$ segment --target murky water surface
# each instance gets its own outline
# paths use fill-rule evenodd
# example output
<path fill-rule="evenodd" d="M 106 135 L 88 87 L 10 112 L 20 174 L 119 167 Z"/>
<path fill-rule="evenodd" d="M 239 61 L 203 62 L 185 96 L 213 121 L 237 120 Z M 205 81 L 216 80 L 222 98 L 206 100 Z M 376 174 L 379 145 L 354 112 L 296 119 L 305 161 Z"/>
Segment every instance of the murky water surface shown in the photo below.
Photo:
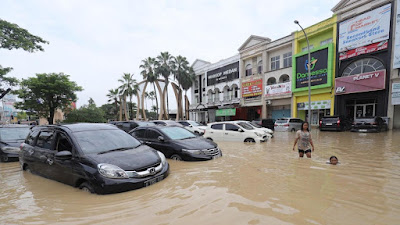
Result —
<path fill-rule="evenodd" d="M 316 149 L 311 159 L 303 158 L 299 159 L 296 152 L 292 151 L 294 133 L 276 133 L 272 140 L 264 144 L 219 143 L 225 155 L 221 158 L 206 162 L 179 162 L 169 161 L 171 168 L 171 174 L 166 180 L 146 188 L 123 193 L 103 196 L 89 194 L 63 184 L 21 171 L 18 163 L 0 163 L 0 224 L 135 224 L 305 224 L 400 224 L 400 131 L 392 131 L 376 134 L 318 132 L 316 129 L 313 133 Z M 341 164 L 336 166 L 325 164 L 330 155 L 337 155 Z"/>

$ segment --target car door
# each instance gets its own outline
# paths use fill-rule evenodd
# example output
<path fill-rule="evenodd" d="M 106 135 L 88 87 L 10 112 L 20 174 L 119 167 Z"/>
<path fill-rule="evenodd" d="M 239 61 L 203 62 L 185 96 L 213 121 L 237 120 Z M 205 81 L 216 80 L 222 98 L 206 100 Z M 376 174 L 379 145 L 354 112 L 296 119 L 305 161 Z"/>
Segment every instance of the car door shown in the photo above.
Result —
<path fill-rule="evenodd" d="M 243 141 L 244 139 L 243 134 L 245 133 L 239 131 L 240 129 L 244 130 L 238 126 L 234 124 L 226 123 L 224 127 L 224 134 L 223 139 L 227 141 Z"/>
<path fill-rule="evenodd" d="M 34 158 L 34 168 L 37 173 L 42 175 L 42 176 L 50 178 L 52 177 L 51 170 L 50 166 L 54 163 L 54 154 L 55 150 L 54 149 L 55 131 L 50 129 L 48 130 L 43 130 L 40 132 L 35 145 L 34 150 L 33 156 Z"/>
<path fill-rule="evenodd" d="M 169 146 L 168 147 L 168 142 L 166 139 L 165 135 L 162 134 L 158 131 L 154 129 L 147 129 L 145 135 L 145 144 L 163 153 L 167 156 L 167 157 L 171 155 L 171 150 Z M 164 138 L 164 141 L 159 140 L 159 138 L 160 136 Z"/>
<path fill-rule="evenodd" d="M 28 136 L 23 147 L 21 154 L 22 154 L 22 158 L 21 158 L 24 164 L 25 163 L 29 167 L 31 171 L 35 171 L 36 170 L 36 166 L 35 151 L 35 146 L 36 140 L 40 131 L 38 130 L 33 130 Z"/>
<path fill-rule="evenodd" d="M 54 161 L 52 165 L 49 164 L 48 167 L 50 168 L 52 175 L 51 175 L 54 180 L 71 185 L 73 185 L 76 183 L 73 181 L 77 180 L 77 174 L 73 172 L 73 168 L 77 168 L 79 161 L 77 162 L 76 154 L 76 150 L 73 146 L 72 142 L 66 133 L 60 131 L 56 133 L 55 144 L 55 151 L 52 152 L 54 159 Z M 73 157 L 70 159 L 57 159 L 55 156 L 57 153 L 62 151 L 68 151 L 72 153 Z"/>
<path fill-rule="evenodd" d="M 223 129 L 223 124 L 221 123 L 217 123 L 219 124 L 215 124 L 211 125 L 211 127 L 210 131 L 206 130 L 211 139 L 212 137 L 212 140 L 217 141 L 223 141 L 224 130 Z"/>

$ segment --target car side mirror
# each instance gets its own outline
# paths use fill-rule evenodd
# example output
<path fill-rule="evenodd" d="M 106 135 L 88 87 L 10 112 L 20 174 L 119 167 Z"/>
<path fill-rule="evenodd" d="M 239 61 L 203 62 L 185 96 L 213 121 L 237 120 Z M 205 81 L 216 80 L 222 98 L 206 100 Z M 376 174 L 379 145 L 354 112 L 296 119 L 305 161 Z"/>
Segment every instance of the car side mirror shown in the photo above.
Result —
<path fill-rule="evenodd" d="M 193 127 L 193 125 L 189 125 L 189 127 Z"/>
<path fill-rule="evenodd" d="M 164 142 L 165 140 L 163 136 L 159 136 L 158 139 L 159 141 Z"/>
<path fill-rule="evenodd" d="M 72 159 L 72 153 L 69 151 L 61 151 L 57 153 L 56 152 L 55 159 L 62 160 L 68 160 Z"/>

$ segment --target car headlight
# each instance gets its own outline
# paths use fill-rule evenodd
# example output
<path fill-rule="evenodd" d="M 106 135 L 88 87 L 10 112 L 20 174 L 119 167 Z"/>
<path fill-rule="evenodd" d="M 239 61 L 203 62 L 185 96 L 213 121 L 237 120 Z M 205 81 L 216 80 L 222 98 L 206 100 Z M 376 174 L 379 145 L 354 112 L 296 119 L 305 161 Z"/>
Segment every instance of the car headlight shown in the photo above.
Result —
<path fill-rule="evenodd" d="M 254 133 L 259 137 L 262 137 L 263 135 L 257 132 Z"/>
<path fill-rule="evenodd" d="M 161 159 L 162 164 L 163 166 L 166 165 L 167 161 L 164 154 L 158 151 L 157 152 L 158 154 Z"/>
<path fill-rule="evenodd" d="M 21 150 L 17 147 L 3 147 L 2 150 L 6 152 L 18 152 Z"/>
<path fill-rule="evenodd" d="M 102 163 L 97 165 L 99 173 L 103 176 L 109 178 L 121 179 L 125 179 L 129 178 L 128 174 L 123 170 L 119 167 L 111 164 Z"/>
<path fill-rule="evenodd" d="M 196 150 L 182 149 L 182 151 L 190 154 L 201 155 L 204 153 L 200 150 Z"/>

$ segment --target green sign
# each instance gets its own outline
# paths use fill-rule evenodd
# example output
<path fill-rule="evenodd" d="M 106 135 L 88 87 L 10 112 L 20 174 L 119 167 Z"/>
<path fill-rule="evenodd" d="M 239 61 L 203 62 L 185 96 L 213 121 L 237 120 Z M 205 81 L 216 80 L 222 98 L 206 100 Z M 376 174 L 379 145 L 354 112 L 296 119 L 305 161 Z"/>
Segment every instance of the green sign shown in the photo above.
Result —
<path fill-rule="evenodd" d="M 231 108 L 233 109 L 220 109 L 216 110 L 216 116 L 235 116 L 236 114 L 236 108 Z"/>

